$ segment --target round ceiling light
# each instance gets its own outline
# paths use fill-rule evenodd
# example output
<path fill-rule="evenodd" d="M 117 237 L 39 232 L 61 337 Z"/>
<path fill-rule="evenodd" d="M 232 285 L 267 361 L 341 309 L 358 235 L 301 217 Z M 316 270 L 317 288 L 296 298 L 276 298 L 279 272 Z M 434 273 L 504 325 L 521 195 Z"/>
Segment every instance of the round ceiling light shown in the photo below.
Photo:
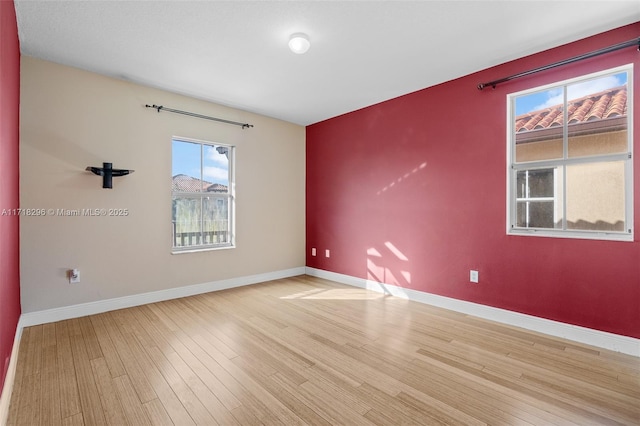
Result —
<path fill-rule="evenodd" d="M 302 33 L 296 33 L 291 35 L 288 45 L 291 51 L 297 54 L 303 54 L 307 52 L 310 47 L 310 43 L 309 38 L 306 34 Z"/>

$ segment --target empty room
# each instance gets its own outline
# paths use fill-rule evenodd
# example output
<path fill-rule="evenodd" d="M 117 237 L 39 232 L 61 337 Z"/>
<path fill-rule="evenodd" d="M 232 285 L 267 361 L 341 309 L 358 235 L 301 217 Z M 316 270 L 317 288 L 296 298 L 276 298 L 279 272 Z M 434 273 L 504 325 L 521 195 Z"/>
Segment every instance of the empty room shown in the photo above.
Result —
<path fill-rule="evenodd" d="M 62 1 L 2 0 L 0 10 L 0 425 L 640 425 L 640 238 L 634 223 L 640 223 L 640 123 L 640 3 L 636 1 Z"/>

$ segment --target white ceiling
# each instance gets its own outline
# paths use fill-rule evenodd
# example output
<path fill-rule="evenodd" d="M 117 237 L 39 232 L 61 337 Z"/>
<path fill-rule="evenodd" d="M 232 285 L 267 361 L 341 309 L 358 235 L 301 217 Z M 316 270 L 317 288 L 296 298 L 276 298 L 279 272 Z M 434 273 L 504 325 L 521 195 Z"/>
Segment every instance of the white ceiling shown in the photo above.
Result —
<path fill-rule="evenodd" d="M 606 1 L 255 1 L 49 1 L 15 0 L 22 54 L 28 55 L 218 103 L 303 125 L 307 125 L 537 52 L 640 20 L 640 0 Z M 295 32 L 306 32 L 311 40 L 311 48 L 305 55 L 296 55 L 287 49 L 288 37 Z"/>

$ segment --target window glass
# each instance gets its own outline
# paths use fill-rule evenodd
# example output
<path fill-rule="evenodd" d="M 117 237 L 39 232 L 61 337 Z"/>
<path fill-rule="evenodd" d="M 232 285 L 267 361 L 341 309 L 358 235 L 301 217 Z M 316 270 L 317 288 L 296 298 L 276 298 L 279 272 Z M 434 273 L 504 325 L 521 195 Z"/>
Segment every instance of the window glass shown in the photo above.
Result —
<path fill-rule="evenodd" d="M 525 228 L 552 228 L 556 227 L 555 218 L 557 217 L 556 210 L 554 169 L 540 169 L 536 170 L 522 170 L 517 172 L 516 185 L 517 198 L 516 201 L 517 226 Z"/>
<path fill-rule="evenodd" d="M 567 86 L 568 108 L 568 154 L 569 158 L 586 156 L 619 153 L 627 152 L 627 100 L 626 73 L 618 73 L 573 84 Z"/>
<path fill-rule="evenodd" d="M 557 89 L 553 89 L 516 97 L 514 101 L 515 119 L 513 124 L 515 144 L 515 162 L 523 162 L 563 158 L 563 135 L 564 109 L 562 92 Z"/>
<path fill-rule="evenodd" d="M 574 229 L 598 231 L 624 231 L 625 193 L 625 163 L 622 161 L 579 164 L 567 166 L 567 229 Z"/>

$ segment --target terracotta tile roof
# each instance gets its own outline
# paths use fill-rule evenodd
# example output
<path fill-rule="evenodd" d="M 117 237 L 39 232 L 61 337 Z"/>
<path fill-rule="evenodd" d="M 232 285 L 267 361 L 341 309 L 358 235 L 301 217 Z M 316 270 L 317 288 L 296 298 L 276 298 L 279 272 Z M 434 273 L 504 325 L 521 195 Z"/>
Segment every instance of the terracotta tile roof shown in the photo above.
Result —
<path fill-rule="evenodd" d="M 626 116 L 627 112 L 627 85 L 606 90 L 580 98 L 573 101 L 567 106 L 568 124 L 575 124 Z M 560 104 L 542 110 L 534 111 L 515 117 L 515 129 L 518 133 L 535 130 L 540 130 L 563 125 L 563 120 L 562 105 Z"/>
<path fill-rule="evenodd" d="M 183 174 L 179 174 L 172 177 L 172 191 L 181 192 L 200 192 L 201 190 L 207 192 L 228 192 L 228 187 L 221 184 L 208 182 L 189 176 Z"/>
<path fill-rule="evenodd" d="M 220 192 L 224 193 L 228 192 L 228 187 L 224 185 L 216 183 L 212 184 L 206 188 L 206 192 Z"/>

